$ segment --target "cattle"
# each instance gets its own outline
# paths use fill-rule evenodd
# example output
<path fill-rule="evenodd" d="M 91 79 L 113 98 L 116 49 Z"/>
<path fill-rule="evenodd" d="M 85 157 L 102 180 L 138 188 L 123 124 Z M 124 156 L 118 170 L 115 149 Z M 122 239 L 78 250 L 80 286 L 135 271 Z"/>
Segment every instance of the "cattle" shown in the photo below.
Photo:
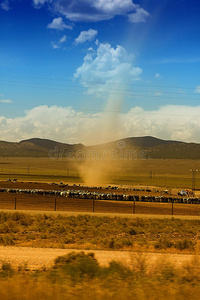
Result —
<path fill-rule="evenodd" d="M 32 189 L 28 189 L 6 188 L 0 188 L 0 193 L 4 193 L 27 194 L 37 195 L 44 196 L 55 196 L 68 198 L 91 199 L 103 200 L 126 201 L 132 201 L 151 202 L 172 203 L 172 202 L 176 203 L 195 204 L 200 204 L 200 198 L 196 197 L 182 196 L 175 197 L 169 196 L 165 194 L 165 196 L 154 196 L 148 195 L 144 196 L 144 195 L 129 194 L 125 193 L 121 194 L 116 192 L 115 193 L 109 192 L 105 193 L 101 192 L 86 190 L 69 190 L 71 189 L 65 190 L 66 189 L 58 190 L 54 190 Z M 137 189 L 131 189 L 134 190 L 139 190 Z"/>

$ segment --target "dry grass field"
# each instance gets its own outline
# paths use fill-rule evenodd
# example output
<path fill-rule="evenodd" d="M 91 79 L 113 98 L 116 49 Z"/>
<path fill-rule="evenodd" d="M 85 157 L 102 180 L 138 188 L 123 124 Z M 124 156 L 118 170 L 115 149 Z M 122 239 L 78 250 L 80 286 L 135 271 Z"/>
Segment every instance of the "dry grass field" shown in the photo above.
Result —
<path fill-rule="evenodd" d="M 47 214 L 35 214 L 16 212 L 0 212 L 0 245 L 0 258 L 5 251 L 8 246 L 9 259 L 3 258 L 0 263 L 0 299 L 47 299 L 86 299 L 90 298 L 95 299 L 148 299 L 152 300 L 159 299 L 198 299 L 200 291 L 199 235 L 200 225 L 200 220 L 161 219 L 127 218 L 102 216 L 82 215 L 71 216 Z M 60 253 L 58 257 L 49 265 L 46 257 L 54 252 Z M 32 269 L 28 262 L 31 252 L 34 258 L 36 269 Z M 68 249 L 89 249 L 91 250 L 84 253 Z M 90 254 L 96 249 L 101 249 L 106 251 L 94 251 L 96 254 Z M 41 253 L 46 252 L 43 260 Z"/>
<path fill-rule="evenodd" d="M 116 214 L 111 216 L 104 214 L 78 214 L 74 215 L 65 214 L 31 213 L 7 211 L 0 211 L 0 245 L 9 246 L 24 246 L 52 248 L 75 249 L 121 250 L 134 251 L 166 251 L 175 253 L 183 252 L 200 254 L 199 234 L 200 226 L 200 219 L 196 219 L 162 218 L 144 218 L 140 217 L 130 218 L 126 215 L 121 217 Z"/>
<path fill-rule="evenodd" d="M 137 256 L 129 262 L 129 266 L 117 261 L 110 261 L 108 266 L 103 266 L 99 264 L 94 253 L 72 252 L 56 258 L 52 266 L 48 268 L 43 267 L 42 269 L 34 271 L 29 270 L 28 265 L 18 265 L 18 269 L 14 269 L 11 263 L 4 261 L 1 263 L 0 274 L 0 281 L 1 285 L 0 294 L 0 298 L 5 300 L 12 299 L 21 300 L 44 299 L 61 300 L 65 299 L 76 300 L 81 299 L 85 300 L 89 298 L 102 300 L 107 299 L 109 300 L 114 299 L 119 300 L 124 299 L 147 300 L 153 300 L 157 299 L 166 300 L 178 299 L 182 300 L 189 299 L 199 299 L 200 287 L 199 288 L 200 272 L 198 257 L 188 260 L 179 267 L 173 265 L 171 261 L 160 259 L 162 260 L 156 261 L 150 269 L 147 262 L 148 256 L 143 255 Z"/>
<path fill-rule="evenodd" d="M 191 188 L 192 184 L 192 173 L 189 169 L 200 170 L 200 160 L 181 160 L 175 159 L 171 160 L 165 159 L 136 159 L 138 160 L 126 161 L 114 161 L 109 170 L 106 178 L 104 178 L 106 184 L 121 184 L 155 186 L 160 186 L 170 188 Z M 5 157 L 0 159 L 0 180 L 4 180 L 8 178 L 16 178 L 20 180 L 33 181 L 56 182 L 64 181 L 67 182 L 83 183 L 83 179 L 88 170 L 80 167 L 86 162 L 78 160 L 70 160 L 66 158 L 52 160 L 49 158 L 22 158 L 18 157 L 14 158 Z M 200 188 L 200 173 L 197 172 L 196 177 L 196 188 Z M 94 164 L 94 170 L 95 168 L 95 162 Z"/>
<path fill-rule="evenodd" d="M 200 292 L 200 264 L 198 258 L 200 251 L 199 233 L 200 229 L 200 205 L 173 203 L 173 218 L 172 216 L 172 203 L 135 202 L 135 211 L 133 201 L 114 201 L 70 198 L 0 192 L 0 255 L 8 247 L 32 247 L 27 249 L 45 248 L 47 252 L 51 250 L 67 250 L 68 255 L 56 259 L 53 265 L 47 267 L 40 263 L 43 267 L 34 271 L 29 269 L 26 263 L 16 265 L 20 258 L 13 258 L 14 267 L 7 259 L 2 260 L 0 268 L 0 299 L 59 299 L 68 299 L 72 300 L 81 299 L 141 299 L 147 300 L 164 299 L 198 299 Z M 52 160 L 45 158 L 0 158 L 0 187 L 25 189 L 25 188 L 52 190 L 63 188 L 51 183 L 62 181 L 69 184 L 71 189 L 79 189 L 78 183 L 83 183 L 84 174 L 80 170 L 80 162 L 76 161 L 72 163 L 67 160 Z M 165 189 L 177 191 L 181 189 L 191 188 L 192 176 L 190 169 L 199 169 L 200 161 L 180 160 L 143 160 L 125 164 L 115 164 L 104 183 L 104 188 L 100 191 L 105 192 L 105 186 L 109 184 L 117 184 L 121 187 L 118 193 L 134 193 L 129 189 L 134 186 L 153 186 L 157 189 Z M 101 266 L 92 254 L 69 253 L 70 249 L 112 252 L 122 251 L 128 253 L 135 252 L 135 259 L 127 264 L 117 261 L 109 261 L 106 266 Z M 187 256 L 186 262 L 178 266 L 171 261 L 164 259 L 165 255 L 172 255 Z M 154 266 L 148 267 L 155 254 L 160 255 L 160 261 L 154 261 Z M 17 179 L 18 183 L 6 182 L 6 178 Z M 200 185 L 199 177 L 197 172 L 196 181 L 196 188 Z M 188 260 L 189 255 L 194 255 L 194 259 Z M 38 263 L 42 260 L 38 256 Z"/>

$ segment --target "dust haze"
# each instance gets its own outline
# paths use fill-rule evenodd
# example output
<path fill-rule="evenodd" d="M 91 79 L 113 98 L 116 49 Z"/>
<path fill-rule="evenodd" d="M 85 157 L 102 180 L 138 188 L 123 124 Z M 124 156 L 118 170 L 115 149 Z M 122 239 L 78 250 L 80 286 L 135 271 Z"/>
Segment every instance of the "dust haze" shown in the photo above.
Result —
<path fill-rule="evenodd" d="M 120 171 L 119 159 L 118 158 L 119 154 L 119 150 L 117 146 L 113 149 L 113 145 L 106 144 L 103 146 L 95 146 L 91 147 L 91 151 L 87 152 L 84 160 L 79 166 L 79 172 L 82 179 L 86 185 L 93 186 L 99 186 L 109 182 L 113 180 L 113 174 Z M 113 95 L 109 97 L 103 115 L 101 127 L 102 128 L 98 128 L 97 132 L 93 132 L 94 140 L 94 144 L 91 138 L 90 143 L 95 145 L 95 143 L 98 138 L 99 143 L 108 143 L 120 139 L 120 122 L 120 115 L 121 109 L 123 102 L 123 96 L 113 96 Z"/>

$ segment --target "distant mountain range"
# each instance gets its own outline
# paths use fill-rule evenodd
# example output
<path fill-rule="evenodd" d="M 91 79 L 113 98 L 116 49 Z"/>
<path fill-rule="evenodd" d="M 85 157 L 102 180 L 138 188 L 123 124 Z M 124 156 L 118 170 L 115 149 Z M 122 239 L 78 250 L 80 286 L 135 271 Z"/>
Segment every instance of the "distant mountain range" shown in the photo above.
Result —
<path fill-rule="evenodd" d="M 131 137 L 108 143 L 94 146 L 85 146 L 82 144 L 70 144 L 57 142 L 52 140 L 36 138 L 21 141 L 17 143 L 15 142 L 10 142 L 0 141 L 0 157 L 48 157 L 49 153 L 54 154 L 57 152 L 60 153 L 65 153 L 66 151 L 70 151 L 74 153 L 78 151 L 105 150 L 111 150 L 109 149 L 124 151 L 141 151 L 141 150 L 145 151 L 145 157 L 155 159 L 200 159 L 200 144 L 196 143 L 189 143 L 177 141 L 169 140 L 164 140 L 149 136 L 143 137 Z"/>

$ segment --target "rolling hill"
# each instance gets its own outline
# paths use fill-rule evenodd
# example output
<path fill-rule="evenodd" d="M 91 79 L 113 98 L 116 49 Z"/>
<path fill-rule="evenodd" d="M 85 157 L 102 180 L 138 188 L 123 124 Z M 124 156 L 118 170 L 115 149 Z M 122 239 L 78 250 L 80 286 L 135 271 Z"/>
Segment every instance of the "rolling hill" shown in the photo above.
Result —
<path fill-rule="evenodd" d="M 145 155 L 145 158 L 160 159 L 200 159 L 200 144 L 196 143 L 189 143 L 177 141 L 169 140 L 164 140 L 149 136 L 144 137 L 131 137 L 108 143 L 94 146 L 85 146 L 82 144 L 72 144 L 62 143 L 47 139 L 34 138 L 20 141 L 21 142 L 12 142 L 0 141 L 0 157 L 48 157 L 49 153 L 55 152 L 55 151 L 64 153 L 67 151 L 71 151 L 75 152 L 79 151 L 104 150 L 114 149 L 116 151 L 144 151 Z"/>

